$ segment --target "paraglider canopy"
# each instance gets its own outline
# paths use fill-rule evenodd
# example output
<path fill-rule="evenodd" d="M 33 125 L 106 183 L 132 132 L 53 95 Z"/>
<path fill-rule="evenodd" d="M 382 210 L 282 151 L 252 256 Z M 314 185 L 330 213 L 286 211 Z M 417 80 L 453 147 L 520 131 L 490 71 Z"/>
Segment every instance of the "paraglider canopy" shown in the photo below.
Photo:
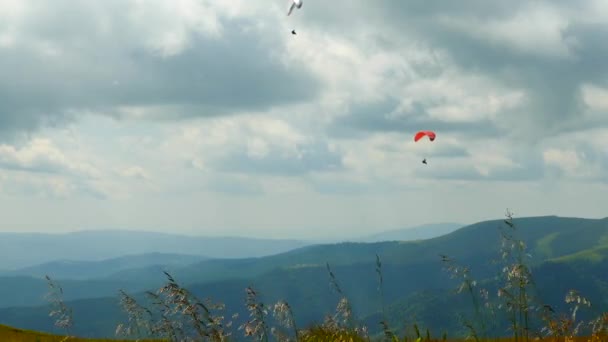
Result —
<path fill-rule="evenodd" d="M 287 16 L 290 16 L 295 7 L 299 9 L 302 7 L 303 1 L 303 0 L 292 0 L 292 3 L 288 11 Z"/>
<path fill-rule="evenodd" d="M 431 131 L 418 131 L 414 137 L 414 141 L 416 142 L 418 141 L 425 136 L 428 136 L 430 140 L 430 141 L 434 141 L 436 137 L 436 136 L 435 132 Z"/>

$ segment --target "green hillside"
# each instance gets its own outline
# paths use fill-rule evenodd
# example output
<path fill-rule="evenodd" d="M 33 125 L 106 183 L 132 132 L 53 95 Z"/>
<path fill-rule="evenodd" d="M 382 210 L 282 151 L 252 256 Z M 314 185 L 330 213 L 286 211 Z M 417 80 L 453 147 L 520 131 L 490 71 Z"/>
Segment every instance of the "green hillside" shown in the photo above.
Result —
<path fill-rule="evenodd" d="M 14 328 L 8 326 L 0 325 L 0 340 L 4 342 L 65 342 L 65 337 L 63 336 L 50 334 Z M 74 342 L 129 342 L 133 342 L 133 340 L 111 339 L 113 340 L 105 339 L 93 339 L 71 338 L 67 341 Z M 161 340 L 140 340 L 137 342 L 164 342 Z"/>
<path fill-rule="evenodd" d="M 326 263 L 330 264 L 345 294 L 351 299 L 355 316 L 369 323 L 371 329 L 378 330 L 377 319 L 381 309 L 375 265 L 376 253 L 381 257 L 384 282 L 384 294 L 392 324 L 402 326 L 405 319 L 416 317 L 423 326 L 433 327 L 433 331 L 463 332 L 455 316 L 470 309 L 465 298 L 455 297 L 449 292 L 458 284 L 443 271 L 439 255 L 445 254 L 470 267 L 473 276 L 490 289 L 497 290 L 492 277 L 500 271 L 492 261 L 499 258 L 501 219 L 473 224 L 441 237 L 413 242 L 351 243 L 311 246 L 268 257 L 234 260 L 208 260 L 175 271 L 175 279 L 182 284 L 189 284 L 188 288 L 201 298 L 209 298 L 226 304 L 226 317 L 235 312 L 246 318 L 248 314 L 244 309 L 245 287 L 252 285 L 261 292 L 263 301 L 270 304 L 285 298 L 292 307 L 297 321 L 304 325 L 322 320 L 324 314 L 333 311 L 339 297 L 330 291 Z M 608 236 L 608 220 L 549 217 L 518 218 L 514 220 L 521 238 L 528 244 L 538 288 L 547 302 L 559 307 L 565 293 L 571 288 L 577 288 L 590 296 L 599 308 L 608 306 L 607 288 L 602 278 L 608 268 L 608 264 L 596 256 L 606 252 L 605 246 Z M 112 337 L 117 324 L 127 319 L 120 310 L 117 297 L 71 301 L 67 303 L 74 311 L 75 323 L 74 332 L 80 336 L 91 337 Z M 57 332 L 48 316 L 49 307 L 16 308 L 0 309 L 0 322 L 19 327 L 35 330 Z M 141 292 L 136 298 L 143 299 Z"/>
<path fill-rule="evenodd" d="M 375 253 L 379 254 L 385 263 L 402 264 L 425 262 L 436 262 L 438 254 L 448 254 L 463 260 L 496 255 L 496 249 L 500 239 L 498 228 L 503 220 L 492 220 L 478 223 L 464 227 L 452 233 L 428 240 L 399 242 L 357 243 L 353 242 L 334 244 L 314 245 L 296 249 L 292 251 L 271 256 L 256 258 L 224 260 L 220 259 L 208 260 L 173 270 L 173 275 L 188 284 L 209 282 L 233 278 L 253 277 L 278 268 L 296 267 L 300 265 L 311 265 L 324 266 L 327 261 L 335 266 L 369 262 L 375 259 Z M 521 218 L 515 219 L 523 239 L 528 242 L 534 262 L 539 262 L 551 257 L 557 257 L 597 246 L 599 241 L 608 239 L 608 219 L 600 220 L 548 216 L 544 217 Z M 141 269 L 136 274 L 137 278 L 148 277 L 158 279 L 158 271 Z M 121 279 L 129 278 L 128 270 L 120 274 Z"/>
<path fill-rule="evenodd" d="M 358 243 L 353 242 L 336 244 L 317 245 L 299 248 L 289 252 L 266 257 L 241 259 L 211 259 L 185 266 L 174 265 L 162 267 L 154 266 L 122 270 L 109 276 L 91 279 L 82 282 L 62 279 L 59 275 L 54 278 L 65 285 L 67 298 L 76 299 L 107 296 L 117 292 L 121 288 L 134 291 L 157 287 L 164 281 L 162 270 L 168 270 L 184 284 L 200 284 L 232 279 L 252 278 L 279 268 L 293 268 L 302 265 L 323 267 L 327 261 L 334 266 L 338 266 L 372 262 L 377 252 L 385 264 L 407 265 L 413 263 L 436 263 L 438 254 L 447 254 L 474 265 L 481 271 L 486 270 L 485 265 L 479 265 L 479 260 L 496 257 L 496 247 L 500 238 L 497 228 L 501 223 L 501 219 L 479 223 L 464 227 L 450 234 L 428 240 L 401 242 Z M 521 230 L 522 238 L 529 243 L 534 264 L 549 258 L 556 258 L 599 246 L 598 242 L 608 240 L 607 231 L 608 220 L 595 220 L 549 216 L 515 219 Z M 46 282 L 23 278 L 22 299 L 0 295 L 0 307 L 20 305 L 42 305 Z M 13 293 L 12 286 L 19 287 L 19 282 L 14 279 L 5 280 L 7 293 Z"/>
<path fill-rule="evenodd" d="M 608 244 L 598 246 L 583 250 L 570 254 L 550 259 L 551 261 L 560 262 L 568 262 L 572 263 L 577 262 L 582 262 L 599 263 L 605 261 L 608 256 Z"/>

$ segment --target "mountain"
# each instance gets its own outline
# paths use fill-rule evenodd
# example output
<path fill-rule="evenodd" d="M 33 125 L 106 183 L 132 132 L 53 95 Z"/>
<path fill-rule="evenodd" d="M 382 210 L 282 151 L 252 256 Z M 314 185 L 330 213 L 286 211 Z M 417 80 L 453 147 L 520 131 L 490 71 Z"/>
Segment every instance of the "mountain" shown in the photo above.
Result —
<path fill-rule="evenodd" d="M 342 290 L 351 300 L 354 314 L 369 324 L 370 329 L 377 332 L 380 303 L 376 270 L 376 254 L 381 258 L 383 274 L 383 292 L 392 325 L 398 327 L 415 319 L 421 327 L 430 327 L 436 336 L 446 330 L 453 336 L 461 332 L 456 313 L 470 312 L 471 306 L 465 293 L 455 298 L 451 291 L 458 285 L 442 268 L 439 254 L 445 254 L 455 259 L 459 264 L 469 266 L 473 277 L 495 294 L 498 284 L 492 279 L 502 268 L 492 261 L 500 258 L 500 226 L 504 226 L 503 220 L 492 220 L 469 225 L 448 234 L 427 240 L 366 243 L 355 242 L 309 246 L 276 255 L 256 258 L 225 260 L 207 260 L 175 270 L 176 280 L 187 287 L 200 298 L 209 298 L 226 304 L 225 317 L 230 317 L 233 312 L 239 312 L 241 319 L 247 319 L 248 314 L 245 310 L 245 287 L 252 285 L 261 293 L 261 299 L 268 305 L 285 298 L 292 308 L 299 326 L 303 327 L 316 321 L 322 321 L 324 314 L 333 312 L 339 296 L 330 291 L 326 262 L 330 265 Z M 608 219 L 588 219 L 546 216 L 514 219 L 518 234 L 527 244 L 537 288 L 543 296 L 545 303 L 561 308 L 566 291 L 571 288 L 580 289 L 592 299 L 598 310 L 608 308 L 608 287 L 604 278 L 608 270 Z M 112 337 L 116 324 L 127 319 L 120 309 L 117 297 L 70 300 L 66 304 L 73 308 L 75 320 L 74 332 L 80 336 L 101 337 Z M 56 332 L 48 315 L 49 307 L 41 306 L 26 308 L 0 308 L 0 323 L 27 329 Z M 143 299 L 143 293 L 130 292 L 139 299 Z"/>
<path fill-rule="evenodd" d="M 348 265 L 373 262 L 377 253 L 387 263 L 404 265 L 423 262 L 437 263 L 439 254 L 446 254 L 459 259 L 463 262 L 480 263 L 480 259 L 485 262 L 497 255 L 497 245 L 500 241 L 499 227 L 504 220 L 494 220 L 476 223 L 459 229 L 451 233 L 427 240 L 405 241 L 392 241 L 368 243 L 356 242 L 345 242 L 333 244 L 320 244 L 298 248 L 287 252 L 255 259 L 208 260 L 177 269 L 175 274 L 176 278 L 185 283 L 200 283 L 202 278 L 210 281 L 238 277 L 251 277 L 265 273 L 277 268 L 284 268 L 315 265 L 324 266 L 326 261 L 334 265 Z M 529 242 L 533 258 L 529 261 L 536 263 L 551 258 L 591 248 L 604 238 L 608 239 L 608 219 L 600 220 L 547 216 L 541 217 L 519 218 L 515 220 L 522 239 Z"/>
<path fill-rule="evenodd" d="M 173 267 L 186 266 L 207 259 L 205 256 L 177 254 L 161 253 L 145 253 L 147 254 L 131 255 L 97 261 L 74 261 L 66 260 L 54 261 L 33 266 L 22 268 L 17 270 L 0 272 L 1 276 L 27 276 L 43 278 L 46 275 L 50 275 L 54 278 L 83 280 L 93 278 L 104 278 L 117 273 L 131 269 L 146 268 L 158 271 L 159 268 L 171 266 Z"/>
<path fill-rule="evenodd" d="M 130 291 L 141 291 L 161 285 L 165 279 L 163 271 L 173 272 L 177 269 L 206 259 L 205 257 L 193 255 L 153 253 L 132 255 L 98 261 L 59 261 L 47 263 L 12 271 L 6 271 L 0 274 L 0 307 L 23 306 L 34 306 L 46 303 L 45 295 L 49 290 L 48 284 L 44 276 L 48 275 L 63 287 L 66 300 L 112 296 L 116 295 L 120 289 L 130 289 Z M 128 272 L 137 270 L 141 267 L 151 274 L 146 278 L 141 278 Z M 120 274 L 127 271 L 128 277 L 112 276 Z"/>
<path fill-rule="evenodd" d="M 194 255 L 199 255 L 212 258 L 235 258 L 258 257 L 280 253 L 311 244 L 307 242 L 298 240 L 282 240 L 227 237 L 207 237 L 145 232 L 107 230 L 109 231 L 88 231 L 60 234 L 24 233 L 0 233 L 0 269 L 13 270 L 52 261 L 62 260 L 95 261 L 135 254 L 156 253 L 174 253 Z"/>
<path fill-rule="evenodd" d="M 2 276 L 0 279 L 0 308 L 4 308 L 22 306 L 36 306 L 43 305 L 48 302 L 44 297 L 49 291 L 49 287 L 45 279 L 23 276 Z M 155 283 L 148 282 L 146 285 L 141 282 L 130 280 L 97 280 L 93 281 L 81 280 L 75 280 L 53 279 L 63 288 L 65 300 L 72 300 L 90 298 L 117 296 L 119 289 L 130 289 L 130 291 L 143 291 L 151 287 L 162 285 L 162 272 L 158 279 Z"/>
<path fill-rule="evenodd" d="M 359 242 L 369 242 L 392 241 L 407 241 L 428 239 L 441 236 L 452 232 L 466 225 L 463 224 L 454 223 L 439 223 L 435 224 L 429 224 L 408 228 L 392 230 L 379 233 L 352 240 Z"/>
<path fill-rule="evenodd" d="M 581 306 L 577 313 L 577 320 L 588 322 L 598 317 L 599 314 L 608 312 L 608 283 L 605 275 L 608 270 L 608 252 L 602 258 L 592 261 L 588 259 L 580 259 L 574 254 L 543 262 L 532 268 L 532 273 L 535 284 L 531 288 L 531 293 L 537 293 L 539 301 L 532 301 L 532 306 L 537 308 L 544 305 L 548 305 L 557 313 L 570 314 L 574 304 L 567 304 L 564 299 L 570 290 L 576 290 L 593 304 L 591 310 Z M 387 308 L 387 316 L 392 327 L 403 333 L 402 322 L 407 319 L 417 321 L 422 329 L 428 329 L 439 334 L 445 331 L 451 332 L 450 336 L 466 336 L 469 332 L 460 322 L 458 316 L 463 314 L 471 318 L 475 318 L 474 305 L 468 293 L 451 293 L 445 290 L 429 288 L 416 291 L 411 293 L 407 296 L 390 303 Z M 509 330 L 509 319 L 503 311 L 498 313 L 497 318 L 490 319 L 490 333 L 494 336 L 504 336 Z M 485 279 L 480 285 L 489 291 L 490 295 L 495 299 L 500 284 L 496 281 L 491 279 Z M 539 312 L 534 308 L 530 314 L 532 327 L 538 330 L 543 326 L 538 318 Z M 371 326 L 382 319 L 382 315 L 378 312 L 365 317 L 364 321 Z"/>
<path fill-rule="evenodd" d="M 343 253 L 343 262 L 350 263 L 358 260 L 350 255 L 355 249 L 349 244 L 340 243 L 335 250 L 311 254 L 308 248 L 298 248 L 292 251 L 265 258 L 262 263 L 255 258 L 227 259 L 208 259 L 198 256 L 156 253 L 126 256 L 98 261 L 59 261 L 46 263 L 2 273 L 0 279 L 5 292 L 0 292 L 0 307 L 41 305 L 45 303 L 44 294 L 48 292 L 46 280 L 38 279 L 48 275 L 64 286 L 66 300 L 101 297 L 115 294 L 122 288 L 133 292 L 160 286 L 165 279 L 162 271 L 169 271 L 184 284 L 199 284 L 238 278 L 255 277 L 278 268 L 297 264 L 299 260 L 310 261 L 309 256 L 315 256 L 318 265 L 331 254 L 335 257 Z M 371 261 L 376 244 L 359 244 L 355 244 L 362 249 L 360 261 Z M 20 296 L 11 296 L 10 293 L 22 292 Z"/>
<path fill-rule="evenodd" d="M 220 259 L 234 259 L 266 256 L 281 253 L 306 246 L 329 243 L 323 240 L 313 241 L 279 239 L 262 239 L 231 237 L 209 237 L 147 232 L 111 230 L 102 230 L 98 231 L 87 231 L 59 234 L 29 233 L 0 233 L 0 275 L 14 270 L 14 275 L 24 275 L 48 273 L 46 269 L 58 276 L 63 276 L 63 268 L 79 269 L 89 266 L 86 262 L 120 258 L 124 256 L 143 254 L 180 254 Z M 446 234 L 462 226 L 456 223 L 439 223 L 419 226 L 412 228 L 383 232 L 353 240 L 357 242 L 404 241 L 426 239 Z M 141 268 L 147 266 L 145 262 L 141 264 L 134 264 L 132 268 Z M 123 271 L 126 267 L 114 271 Z M 123 261 L 116 259 L 116 264 Z M 105 267 L 100 265 L 93 267 Z"/>

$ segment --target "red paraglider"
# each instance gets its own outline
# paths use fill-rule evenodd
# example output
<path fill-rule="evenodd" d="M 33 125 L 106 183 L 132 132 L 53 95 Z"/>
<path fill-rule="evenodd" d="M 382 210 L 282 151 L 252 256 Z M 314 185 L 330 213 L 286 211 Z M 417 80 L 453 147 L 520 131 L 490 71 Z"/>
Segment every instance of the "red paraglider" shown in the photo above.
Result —
<path fill-rule="evenodd" d="M 420 131 L 415 135 L 414 140 L 415 142 L 419 141 L 422 137 L 427 136 L 429 137 L 430 141 L 434 141 L 436 137 L 436 136 L 435 132 L 431 131 Z"/>
<path fill-rule="evenodd" d="M 418 131 L 414 137 L 414 141 L 417 142 L 425 136 L 428 136 L 431 142 L 435 140 L 436 136 L 435 132 L 431 131 Z M 423 164 L 428 165 L 426 158 L 422 161 Z"/>

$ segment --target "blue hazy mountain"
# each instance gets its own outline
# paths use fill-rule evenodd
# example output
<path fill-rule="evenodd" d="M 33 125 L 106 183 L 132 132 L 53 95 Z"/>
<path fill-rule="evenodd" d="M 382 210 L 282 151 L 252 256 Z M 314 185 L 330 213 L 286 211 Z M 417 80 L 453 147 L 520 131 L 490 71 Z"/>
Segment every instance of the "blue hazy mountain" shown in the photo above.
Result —
<path fill-rule="evenodd" d="M 299 240 L 259 239 L 240 237 L 215 237 L 193 236 L 147 232 L 112 230 L 98 230 L 58 234 L 30 233 L 0 233 L 0 269 L 13 270 L 59 260 L 82 261 L 96 261 L 136 254 L 158 253 L 203 256 L 210 258 L 237 258 L 258 257 L 286 252 L 312 243 Z"/>
<path fill-rule="evenodd" d="M 68 279 L 80 279 L 101 278 L 106 277 L 119 272 L 133 269 L 144 268 L 182 267 L 208 259 L 207 257 L 196 255 L 175 254 L 154 252 L 134 255 L 129 255 L 97 261 L 83 261 L 63 260 L 53 261 L 10 271 L 0 271 L 0 275 L 5 276 L 28 276 L 41 278 L 47 275 L 51 275 L 55 278 Z"/>
<path fill-rule="evenodd" d="M 458 223 L 436 223 L 434 224 L 428 224 L 407 228 L 393 230 L 382 232 L 352 240 L 355 242 L 370 242 L 393 241 L 408 241 L 429 239 L 441 236 L 452 232 L 466 225 Z"/>

